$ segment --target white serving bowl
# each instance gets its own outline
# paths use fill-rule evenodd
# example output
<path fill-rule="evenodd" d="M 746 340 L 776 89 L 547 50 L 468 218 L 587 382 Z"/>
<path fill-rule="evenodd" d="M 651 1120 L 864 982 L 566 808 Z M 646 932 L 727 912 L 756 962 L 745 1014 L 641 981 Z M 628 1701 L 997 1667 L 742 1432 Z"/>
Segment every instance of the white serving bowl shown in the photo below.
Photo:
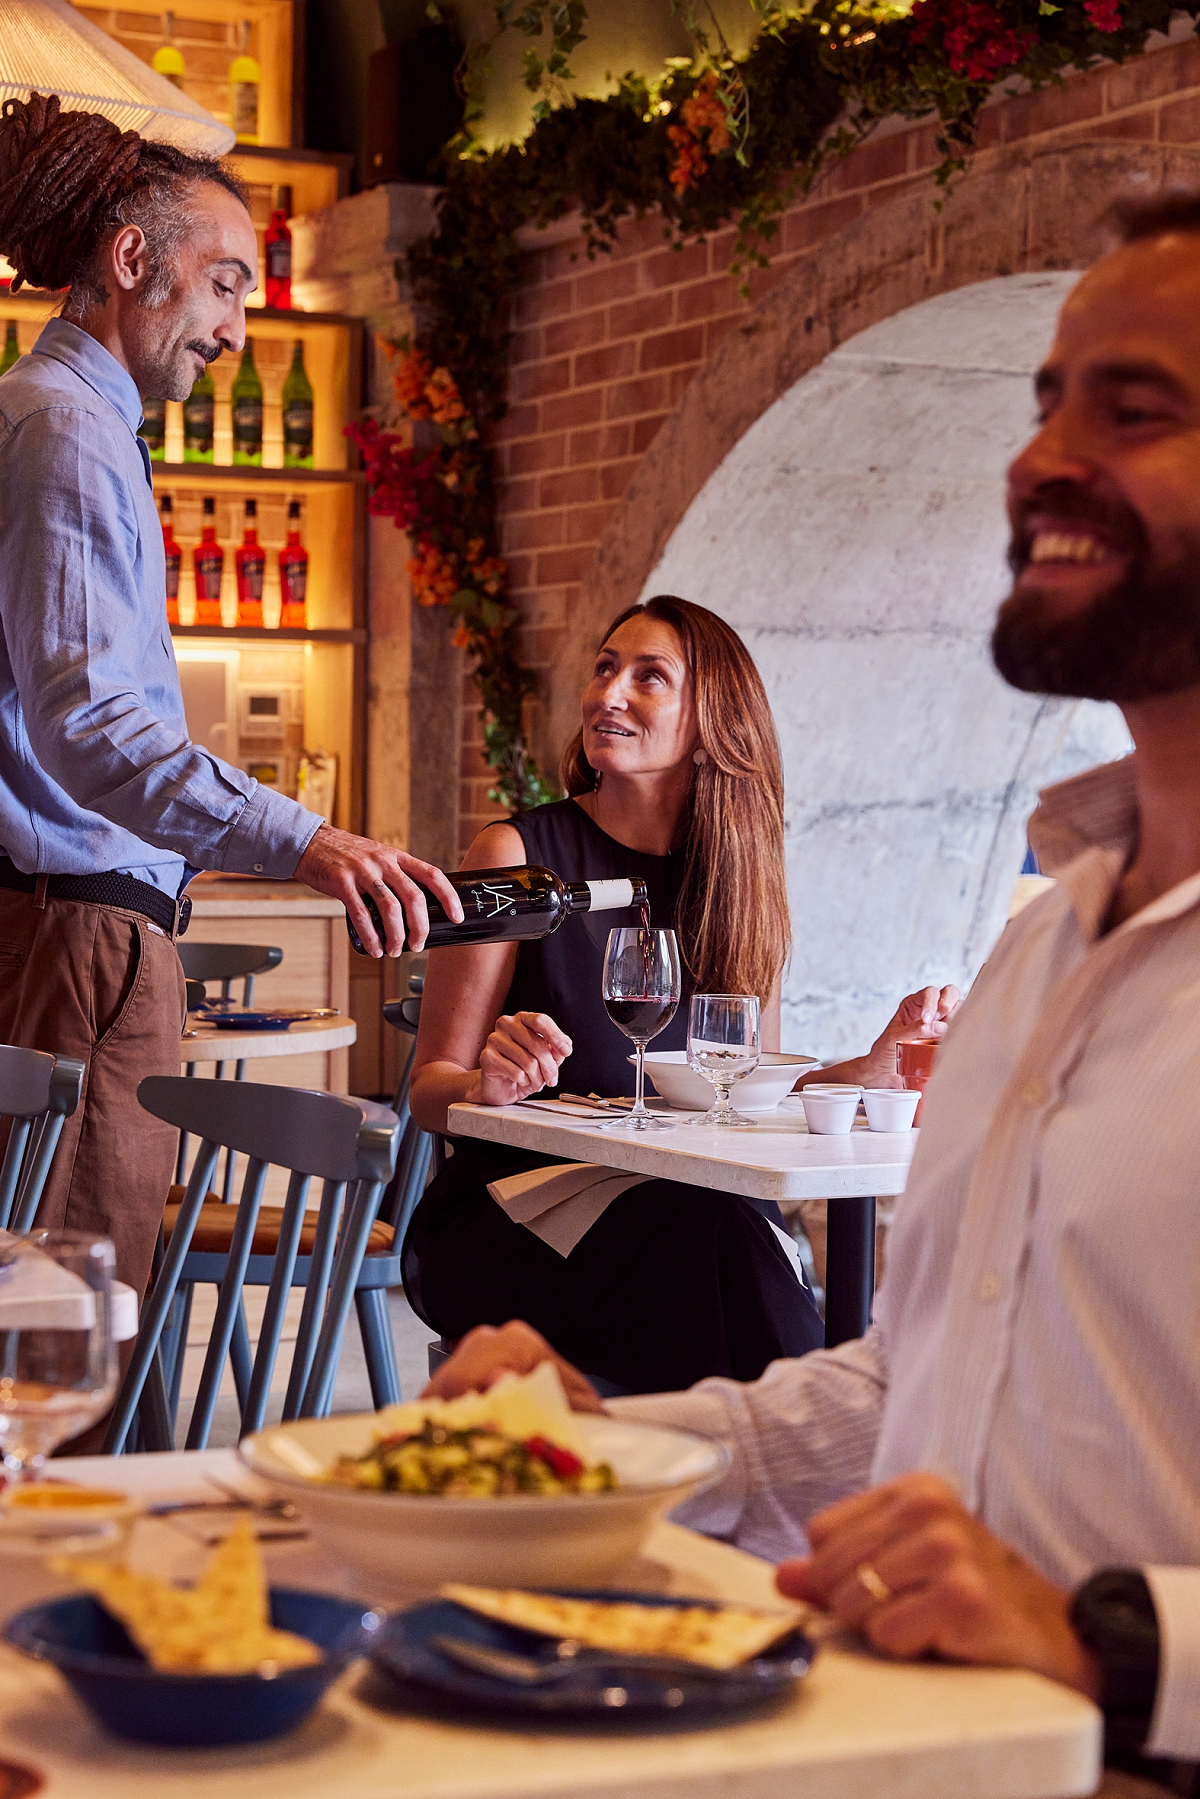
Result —
<path fill-rule="evenodd" d="M 261 1431 L 242 1441 L 238 1452 L 250 1468 L 301 1505 L 319 1543 L 392 1589 L 435 1589 L 446 1581 L 515 1586 L 586 1585 L 607 1579 L 637 1554 L 657 1519 L 719 1476 L 730 1459 L 724 1446 L 681 1431 L 586 1415 L 576 1417 L 587 1462 L 608 1461 L 621 1484 L 615 1491 L 585 1495 L 458 1498 L 358 1491 L 305 1478 L 302 1468 L 326 1469 L 340 1454 L 362 1455 L 375 1439 L 375 1414 L 295 1421 Z"/>
<path fill-rule="evenodd" d="M 803 1074 L 818 1065 L 815 1057 L 763 1051 L 758 1067 L 733 1085 L 730 1102 L 739 1113 L 758 1115 L 775 1110 Z M 673 1108 L 708 1111 L 716 1099 L 713 1086 L 689 1066 L 686 1051 L 647 1052 L 645 1060 L 647 1074 L 659 1095 Z"/>

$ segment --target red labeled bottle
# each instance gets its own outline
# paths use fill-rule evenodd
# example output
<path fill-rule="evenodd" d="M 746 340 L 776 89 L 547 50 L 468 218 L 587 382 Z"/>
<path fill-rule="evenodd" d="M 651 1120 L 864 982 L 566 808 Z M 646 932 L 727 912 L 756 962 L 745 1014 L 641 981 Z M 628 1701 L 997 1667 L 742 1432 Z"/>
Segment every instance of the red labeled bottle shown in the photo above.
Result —
<path fill-rule="evenodd" d="M 265 551 L 257 539 L 257 507 L 255 499 L 246 499 L 244 507 L 244 531 L 242 543 L 237 549 L 235 558 L 237 585 L 237 623 L 239 627 L 263 627 L 263 589 L 265 566 Z"/>
<path fill-rule="evenodd" d="M 291 500 L 288 507 L 288 528 L 286 544 L 279 552 L 279 566 L 282 603 L 280 621 L 281 628 L 307 629 L 307 610 L 306 595 L 309 553 L 302 543 L 300 527 L 301 506 L 299 500 Z"/>
<path fill-rule="evenodd" d="M 171 494 L 164 494 L 160 503 L 165 559 L 166 616 L 169 625 L 180 625 L 179 600 L 179 587 L 182 556 L 181 549 L 173 534 L 173 502 Z"/>
<path fill-rule="evenodd" d="M 272 214 L 265 236 L 265 296 L 267 307 L 290 310 L 292 306 L 291 288 L 292 270 L 292 238 L 288 222 L 291 210 L 291 187 L 281 185 L 274 188 Z"/>
<path fill-rule="evenodd" d="M 224 552 L 216 537 L 214 497 L 205 497 L 203 501 L 203 518 L 201 539 L 193 551 L 195 575 L 196 609 L 196 624 L 206 626 L 218 626 L 222 625 L 221 604 L 221 593 L 224 559 Z"/>

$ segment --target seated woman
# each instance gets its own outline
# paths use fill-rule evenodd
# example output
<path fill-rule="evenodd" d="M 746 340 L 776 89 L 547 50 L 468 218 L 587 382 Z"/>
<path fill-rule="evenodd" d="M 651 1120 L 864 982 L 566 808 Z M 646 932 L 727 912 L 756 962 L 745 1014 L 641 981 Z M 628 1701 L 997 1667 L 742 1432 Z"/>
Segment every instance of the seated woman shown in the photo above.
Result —
<path fill-rule="evenodd" d="M 582 702 L 582 727 L 563 758 L 562 779 L 570 798 L 484 828 L 467 851 L 466 868 L 545 865 L 567 881 L 643 877 L 655 926 L 676 929 L 684 968 L 683 998 L 655 1049 L 685 1048 L 691 992 L 758 993 L 765 1000 L 764 1046 L 778 1046 L 780 978 L 790 939 L 783 852 L 783 781 L 777 739 L 762 682 L 743 643 L 715 613 L 666 595 L 621 613 L 607 634 Z M 520 1176 L 555 1165 L 551 1157 L 460 1138 L 415 1212 L 403 1249 L 406 1291 L 416 1310 L 439 1335 L 455 1340 L 476 1325 L 526 1318 L 569 1360 L 613 1387 L 636 1392 L 680 1389 L 709 1374 L 752 1380 L 775 1358 L 802 1354 L 823 1343 L 823 1324 L 774 1204 L 672 1181 L 629 1176 L 559 1205 L 556 1228 Z M 600 989 L 608 929 L 638 920 L 619 913 L 573 916 L 542 941 L 441 949 L 428 960 L 411 1086 L 412 1114 L 425 1129 L 444 1132 L 451 1103 L 512 1104 L 546 1087 L 611 1096 L 633 1092 L 628 1041 L 607 1016 Z M 956 994 L 931 990 L 907 1000 L 867 1057 L 813 1077 L 896 1085 L 893 1039 L 917 1027 L 937 1031 Z"/>

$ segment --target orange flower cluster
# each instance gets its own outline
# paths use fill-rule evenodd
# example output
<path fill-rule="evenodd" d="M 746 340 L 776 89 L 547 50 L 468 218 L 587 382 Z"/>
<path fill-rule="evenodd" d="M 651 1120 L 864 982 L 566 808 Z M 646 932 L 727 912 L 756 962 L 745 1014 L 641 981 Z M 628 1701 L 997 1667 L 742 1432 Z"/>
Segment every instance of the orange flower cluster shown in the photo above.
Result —
<path fill-rule="evenodd" d="M 418 544 L 415 555 L 408 561 L 408 570 L 412 583 L 413 596 L 420 605 L 427 607 L 449 605 L 459 587 L 457 560 L 431 543 L 426 542 Z"/>
<path fill-rule="evenodd" d="M 469 570 L 475 582 L 488 597 L 495 597 L 503 588 L 507 574 L 506 564 L 499 556 L 484 556 L 485 540 L 481 537 L 471 538 L 468 546 L 467 559 Z"/>
<path fill-rule="evenodd" d="M 408 350 L 398 353 L 393 381 L 395 394 L 406 415 L 414 420 L 431 421 L 439 425 L 458 423 L 468 415 L 454 378 L 446 367 L 434 369 L 427 358 L 417 351 Z"/>
<path fill-rule="evenodd" d="M 716 71 L 710 69 L 681 110 L 683 124 L 668 127 L 668 137 L 676 147 L 676 158 L 669 175 L 670 184 L 681 194 L 704 176 L 709 166 L 709 159 L 728 149 L 732 140 L 725 108 L 716 94 L 718 79 Z"/>

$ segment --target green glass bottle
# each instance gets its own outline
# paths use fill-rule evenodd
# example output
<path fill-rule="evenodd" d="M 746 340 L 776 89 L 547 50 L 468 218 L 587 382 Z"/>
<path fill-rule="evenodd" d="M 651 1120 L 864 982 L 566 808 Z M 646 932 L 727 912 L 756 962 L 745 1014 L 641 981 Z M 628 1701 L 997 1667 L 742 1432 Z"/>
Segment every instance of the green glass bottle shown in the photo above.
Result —
<path fill-rule="evenodd" d="M 239 370 L 231 391 L 232 408 L 233 464 L 243 466 L 262 466 L 263 388 L 255 367 L 252 340 L 247 337 Z"/>
<path fill-rule="evenodd" d="M 142 402 L 143 417 L 138 429 L 138 434 L 146 442 L 151 461 L 161 461 L 165 460 L 166 403 L 164 399 L 145 397 Z"/>
<path fill-rule="evenodd" d="M 302 340 L 296 340 L 290 370 L 282 391 L 284 468 L 313 468 L 314 421 L 313 389 L 305 371 Z"/>
<path fill-rule="evenodd" d="M 17 327 L 15 319 L 9 319 L 6 324 L 5 340 L 3 354 L 0 358 L 0 376 L 6 373 L 18 359 L 20 354 L 17 336 Z"/>
<path fill-rule="evenodd" d="M 197 380 L 187 400 L 183 404 L 184 436 L 184 461 L 190 463 L 213 463 L 215 385 L 211 371 L 207 368 L 205 373 Z"/>

